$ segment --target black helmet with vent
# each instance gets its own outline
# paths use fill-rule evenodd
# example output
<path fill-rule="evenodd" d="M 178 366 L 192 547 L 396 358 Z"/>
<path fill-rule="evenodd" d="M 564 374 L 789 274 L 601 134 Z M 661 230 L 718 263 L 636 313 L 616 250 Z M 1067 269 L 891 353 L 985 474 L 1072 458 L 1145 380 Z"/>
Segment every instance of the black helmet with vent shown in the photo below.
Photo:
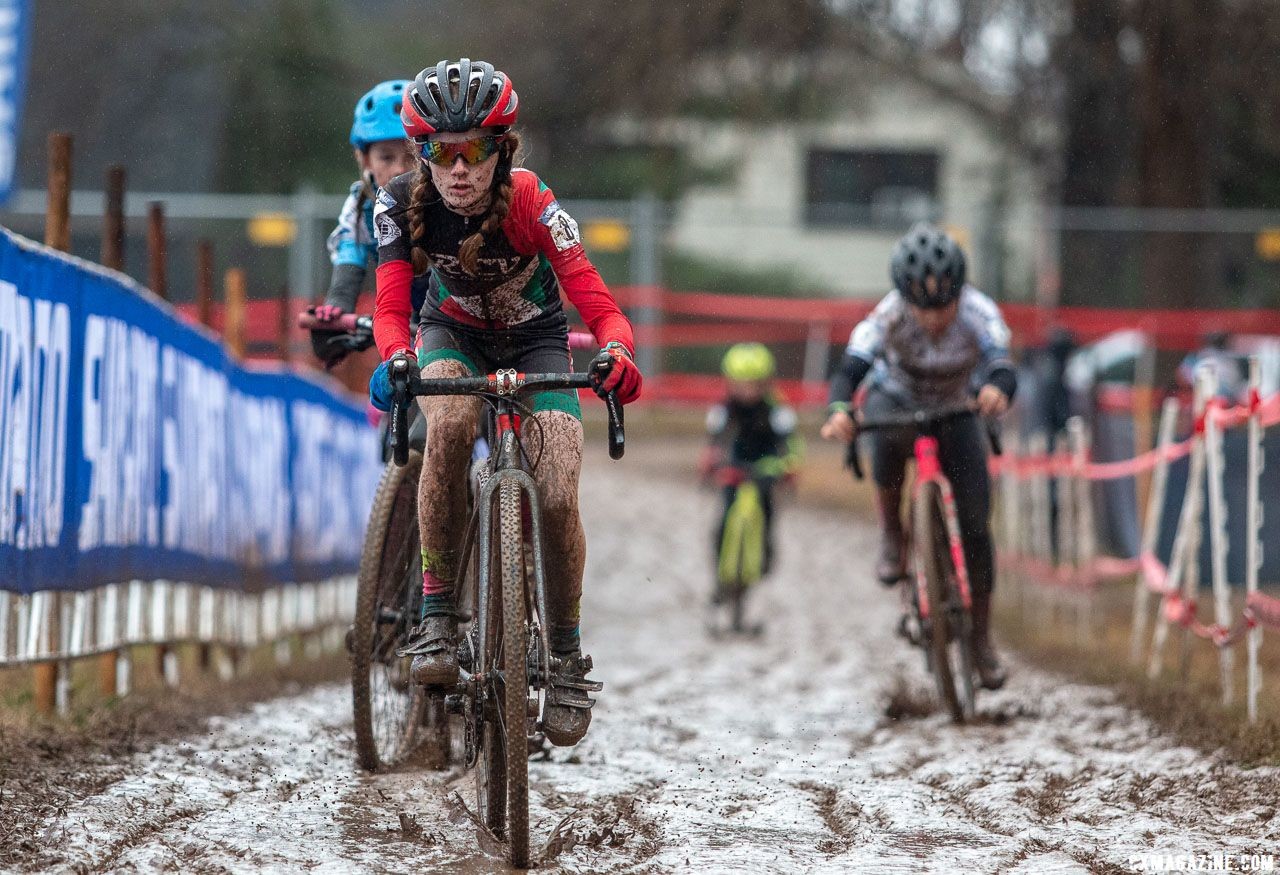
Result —
<path fill-rule="evenodd" d="M 939 308 L 948 305 L 958 297 L 965 282 L 966 266 L 964 253 L 958 244 L 942 230 L 926 222 L 918 222 L 896 244 L 891 255 L 890 272 L 894 286 L 909 303 L 924 308 Z M 936 281 L 931 294 L 926 279 L 932 275 Z"/>

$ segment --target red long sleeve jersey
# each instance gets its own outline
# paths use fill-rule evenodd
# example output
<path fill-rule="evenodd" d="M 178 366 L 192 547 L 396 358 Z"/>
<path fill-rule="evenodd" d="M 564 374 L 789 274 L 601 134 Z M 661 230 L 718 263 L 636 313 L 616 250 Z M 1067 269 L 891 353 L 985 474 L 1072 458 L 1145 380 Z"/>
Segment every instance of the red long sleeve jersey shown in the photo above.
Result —
<path fill-rule="evenodd" d="M 512 170 L 513 197 L 500 234 L 492 235 L 481 247 L 474 276 L 465 270 L 457 257 L 461 243 L 478 229 L 484 216 L 462 216 L 450 210 L 438 199 L 425 204 L 422 237 L 411 242 L 409 206 L 416 171 L 398 176 L 378 192 L 373 216 L 378 245 L 377 292 L 374 317 L 375 341 L 384 360 L 399 351 L 413 348 L 409 330 L 412 244 L 421 245 L 432 263 L 432 284 L 423 309 L 473 327 L 502 330 L 562 312 L 561 287 L 601 345 L 615 340 L 634 353 L 633 329 L 584 251 L 576 223 L 558 203 L 550 189 L 530 170 Z"/>

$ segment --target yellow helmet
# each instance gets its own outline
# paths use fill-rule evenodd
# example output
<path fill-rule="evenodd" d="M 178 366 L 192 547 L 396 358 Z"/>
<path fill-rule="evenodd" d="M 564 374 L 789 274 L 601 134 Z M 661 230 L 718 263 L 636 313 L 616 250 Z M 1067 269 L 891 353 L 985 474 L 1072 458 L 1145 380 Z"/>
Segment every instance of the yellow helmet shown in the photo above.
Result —
<path fill-rule="evenodd" d="M 775 371 L 775 363 L 773 355 L 763 343 L 738 343 L 729 349 L 722 362 L 722 373 L 729 379 L 743 381 L 757 381 L 772 377 Z"/>

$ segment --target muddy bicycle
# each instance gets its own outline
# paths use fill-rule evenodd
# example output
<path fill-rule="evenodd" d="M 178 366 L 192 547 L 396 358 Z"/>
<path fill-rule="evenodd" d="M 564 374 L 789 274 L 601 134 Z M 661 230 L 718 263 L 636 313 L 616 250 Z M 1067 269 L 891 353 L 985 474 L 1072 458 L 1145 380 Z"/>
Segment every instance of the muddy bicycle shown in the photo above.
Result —
<path fill-rule="evenodd" d="M 408 645 L 422 609 L 422 581 L 417 497 L 425 442 L 425 419 L 410 405 L 406 433 L 400 445 L 407 448 L 402 465 L 389 462 L 391 431 L 383 439 L 384 460 L 388 461 L 373 502 L 359 565 L 355 614 L 345 642 L 351 657 L 355 750 L 360 767 L 368 771 L 386 770 L 411 760 L 431 768 L 443 768 L 456 758 L 455 747 L 460 731 L 441 697 L 429 696 L 410 680 L 410 659 L 397 653 Z M 296 317 L 300 329 L 320 331 L 317 355 L 329 366 L 372 345 L 372 317 L 366 314 L 344 314 L 335 320 L 321 321 L 309 310 Z M 568 332 L 569 349 L 596 349 L 594 337 L 584 332 Z M 487 436 L 477 435 L 476 456 L 487 456 Z"/>
<path fill-rule="evenodd" d="M 972 404 L 965 403 L 855 420 L 858 432 L 881 430 L 913 430 L 916 471 L 911 493 L 907 535 L 908 551 L 907 575 L 898 585 L 909 587 L 901 630 L 904 637 L 924 651 L 926 668 L 933 678 L 939 697 L 957 723 L 973 718 L 975 710 L 975 669 L 971 647 L 972 626 L 972 595 L 953 491 L 939 460 L 938 428 L 951 419 L 976 415 Z M 849 444 L 846 461 L 857 479 L 864 479 L 855 440 Z M 986 421 L 992 452 L 999 455 L 1002 449 L 993 420 Z"/>
<path fill-rule="evenodd" d="M 737 466 L 725 465 L 716 470 L 716 480 L 728 490 L 732 490 L 719 535 L 716 559 L 716 589 L 713 607 L 727 608 L 730 633 L 762 635 L 764 625 L 747 623 L 745 613 L 748 592 L 765 576 L 767 562 L 765 492 L 768 487 L 751 470 Z M 713 619 L 709 630 L 714 636 L 721 633 Z"/>
<path fill-rule="evenodd" d="M 428 709 L 441 708 L 461 716 L 464 740 L 464 764 L 476 773 L 477 808 L 484 826 L 507 843 L 510 864 L 521 868 L 529 863 L 528 764 L 529 738 L 537 736 L 550 682 L 559 664 L 550 649 L 539 494 L 521 443 L 521 420 L 531 412 L 520 396 L 542 390 L 591 388 L 586 373 L 522 374 L 507 368 L 485 376 L 429 379 L 413 378 L 404 360 L 393 360 L 390 377 L 394 392 L 390 418 L 393 459 L 398 466 L 411 463 L 407 409 L 414 396 L 471 395 L 486 401 L 490 455 L 472 464 L 469 520 L 460 557 L 459 580 L 464 582 L 464 601 L 469 597 L 471 625 L 459 641 L 459 680 L 455 688 L 428 687 L 424 692 Z M 620 459 L 624 450 L 623 411 L 614 394 L 607 395 L 609 456 Z M 599 691 L 600 682 L 585 682 L 582 693 Z"/>
<path fill-rule="evenodd" d="M 377 771 L 398 766 L 418 755 L 429 767 L 444 768 L 451 757 L 452 735 L 449 718 L 441 704 L 432 702 L 410 680 L 410 660 L 398 656 L 396 651 L 407 643 L 420 614 L 422 595 L 417 496 L 425 437 L 425 420 L 416 416 L 405 439 L 411 450 L 404 466 L 388 464 L 377 487 L 366 530 L 357 577 L 357 593 L 353 622 L 346 635 L 346 646 L 351 658 L 353 725 L 357 761 L 363 770 Z M 315 352 L 329 369 L 349 355 L 373 346 L 372 316 L 347 313 L 335 320 L 320 321 L 311 309 L 297 316 L 298 327 L 315 332 Z"/>

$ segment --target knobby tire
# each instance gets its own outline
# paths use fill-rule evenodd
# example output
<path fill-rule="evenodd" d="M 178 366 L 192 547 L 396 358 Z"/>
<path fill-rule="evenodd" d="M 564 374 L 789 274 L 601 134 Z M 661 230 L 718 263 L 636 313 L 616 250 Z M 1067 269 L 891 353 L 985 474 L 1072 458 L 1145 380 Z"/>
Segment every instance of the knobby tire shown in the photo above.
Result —
<path fill-rule="evenodd" d="M 913 508 L 914 542 L 917 546 L 917 561 L 924 572 L 929 609 L 928 625 L 930 666 L 940 698 L 955 722 L 963 722 L 974 713 L 974 696 L 969 651 L 969 633 L 956 584 L 940 489 L 936 483 L 925 483 Z"/>
<path fill-rule="evenodd" d="M 422 455 L 414 451 L 405 466 L 387 465 L 376 493 L 363 546 L 359 570 L 351 657 L 354 730 L 358 763 L 369 772 L 396 765 L 414 752 L 424 714 L 425 693 L 409 679 L 409 658 L 396 657 L 395 650 L 407 642 L 408 633 L 416 623 L 421 579 L 417 511 L 417 491 L 422 462 Z M 403 688 L 403 699 L 391 702 L 396 711 L 389 714 L 375 702 L 382 685 L 379 678 L 390 688 Z M 396 611 L 400 614 L 397 623 L 378 622 Z M 439 744 L 440 732 L 431 732 L 428 737 Z M 444 757 L 448 756 L 448 731 L 444 737 Z"/>
<path fill-rule="evenodd" d="M 528 766 L 528 631 L 526 619 L 525 565 L 520 486 L 509 480 L 499 486 L 499 539 L 503 628 L 502 660 L 503 692 L 500 702 L 500 726 L 505 744 L 506 758 L 507 836 L 511 865 L 520 868 L 527 867 L 529 859 Z"/>

